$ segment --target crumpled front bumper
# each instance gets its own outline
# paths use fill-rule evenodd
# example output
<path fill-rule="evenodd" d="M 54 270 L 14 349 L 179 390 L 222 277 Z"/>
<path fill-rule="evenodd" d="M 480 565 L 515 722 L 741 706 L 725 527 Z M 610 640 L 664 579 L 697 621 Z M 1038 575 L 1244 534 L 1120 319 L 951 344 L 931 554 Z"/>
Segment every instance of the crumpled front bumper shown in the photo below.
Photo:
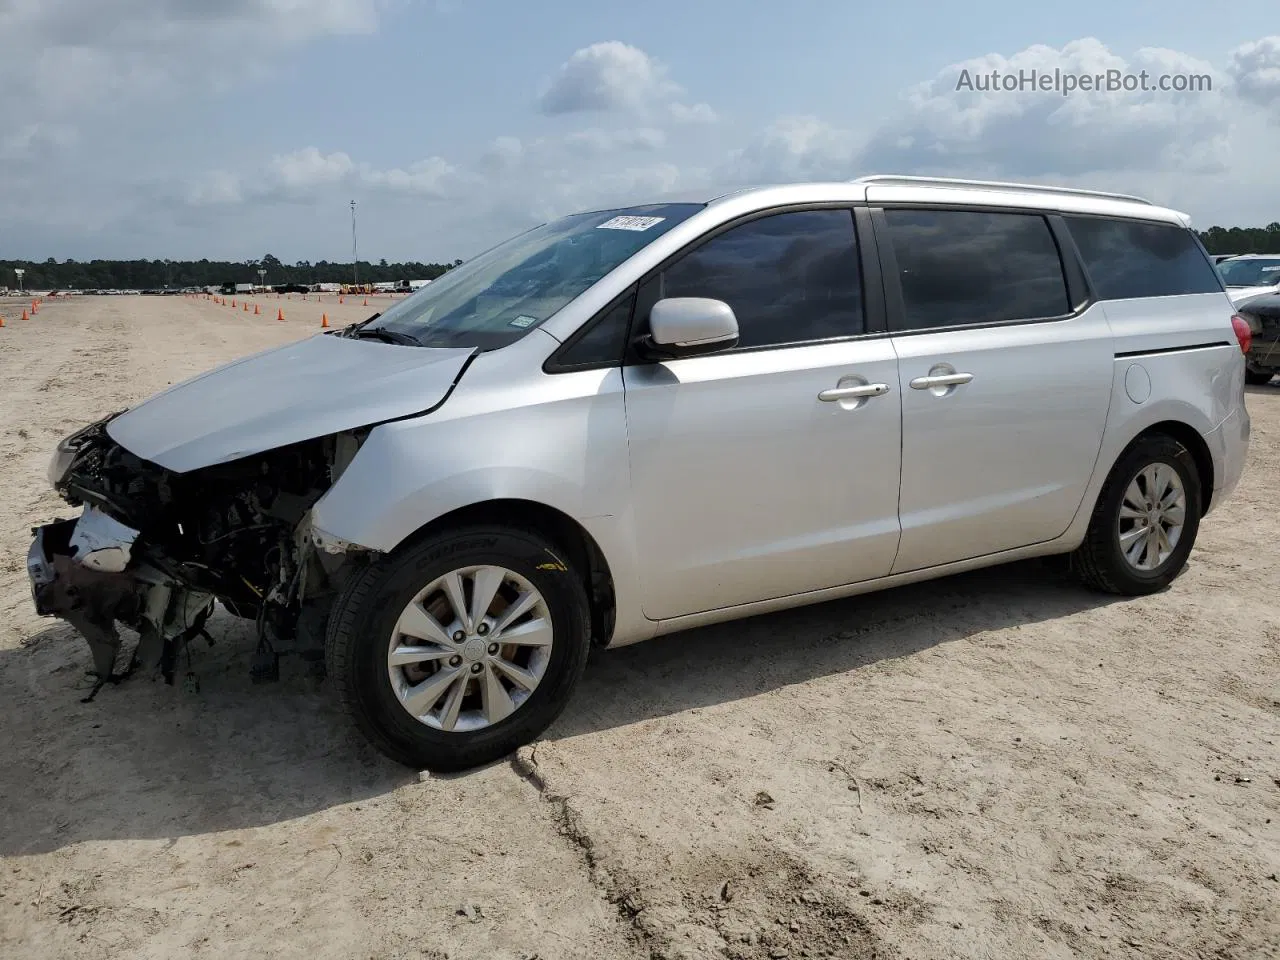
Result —
<path fill-rule="evenodd" d="M 172 665 L 177 651 L 202 630 L 213 609 L 213 597 L 179 582 L 131 553 L 136 532 L 89 509 L 81 517 L 60 520 L 33 529 L 34 539 L 28 551 L 27 569 L 35 609 L 40 616 L 55 616 L 68 622 L 88 641 L 99 682 L 117 679 L 114 669 L 121 642 L 117 622 L 139 631 L 140 639 L 130 667 L 159 665 L 167 680 L 172 682 Z"/>
<path fill-rule="evenodd" d="M 34 538 L 27 553 L 27 569 L 33 600 L 37 613 L 42 616 L 54 615 L 55 611 L 50 601 L 49 590 L 57 578 L 46 542 L 50 531 L 57 531 L 61 526 L 69 524 L 74 526 L 75 521 L 62 520 L 33 530 Z"/>

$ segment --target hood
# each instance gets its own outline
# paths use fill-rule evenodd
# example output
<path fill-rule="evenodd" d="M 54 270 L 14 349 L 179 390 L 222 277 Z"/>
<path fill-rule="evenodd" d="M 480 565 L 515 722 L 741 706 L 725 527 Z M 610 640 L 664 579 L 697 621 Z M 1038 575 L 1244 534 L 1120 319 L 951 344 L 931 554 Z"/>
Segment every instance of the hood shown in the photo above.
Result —
<path fill-rule="evenodd" d="M 1233 305 L 1238 307 L 1245 301 L 1258 296 L 1277 293 L 1277 285 L 1268 285 L 1234 288 L 1228 287 L 1227 292 Z"/>
<path fill-rule="evenodd" d="M 439 349 L 402 346 L 322 334 L 238 360 L 174 386 L 113 419 L 107 426 L 108 435 L 131 453 L 174 472 L 183 473 L 298 442 L 428 411 L 444 401 L 474 351 L 469 348 Z"/>

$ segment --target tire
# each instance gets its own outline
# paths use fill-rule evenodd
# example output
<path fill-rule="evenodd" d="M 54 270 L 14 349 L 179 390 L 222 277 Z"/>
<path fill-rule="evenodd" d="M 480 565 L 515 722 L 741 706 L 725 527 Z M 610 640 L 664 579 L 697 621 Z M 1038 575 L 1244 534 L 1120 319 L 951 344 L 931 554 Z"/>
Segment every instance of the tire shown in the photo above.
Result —
<path fill-rule="evenodd" d="M 1094 589 L 1118 595 L 1137 596 L 1157 592 L 1168 586 L 1184 568 L 1198 532 L 1202 500 L 1200 475 L 1194 459 L 1184 445 L 1164 434 L 1152 434 L 1138 439 L 1124 452 L 1113 467 L 1099 495 L 1084 542 L 1071 556 L 1071 568 L 1078 578 Z M 1121 507 L 1132 484 L 1146 469 L 1160 466 L 1173 469 L 1182 488 L 1184 505 L 1183 522 L 1176 541 L 1168 555 L 1149 569 L 1140 569 L 1126 558 L 1120 543 L 1121 526 L 1131 531 L 1135 521 L 1120 519 Z"/>
<path fill-rule="evenodd" d="M 1271 382 L 1274 375 L 1273 371 L 1256 371 L 1247 368 L 1245 374 L 1246 384 L 1256 386 L 1265 385 Z"/>
<path fill-rule="evenodd" d="M 497 526 L 462 529 L 434 535 L 369 567 L 350 581 L 333 607 L 326 638 L 326 665 L 346 712 L 374 746 L 391 759 L 414 768 L 444 772 L 465 769 L 497 760 L 534 739 L 563 711 L 585 667 L 590 644 L 589 606 L 583 580 L 552 545 L 535 533 Z M 515 635 L 514 628 L 484 637 L 485 623 L 495 632 L 502 627 L 502 613 L 487 617 L 459 642 L 447 635 L 450 648 L 426 639 L 404 644 L 412 635 L 402 633 L 410 604 L 430 585 L 460 570 L 468 605 L 481 575 L 474 567 L 509 575 L 497 589 L 495 606 L 538 594 L 542 603 L 512 620 L 526 634 L 503 646 L 489 641 Z M 421 690 L 447 682 L 449 691 L 418 714 L 401 702 L 411 688 Z M 393 667 L 388 664 L 394 633 L 408 654 L 431 648 L 433 661 Z M 443 587 L 423 600 L 441 621 L 456 616 Z M 525 681 L 536 673 L 540 678 L 531 692 L 517 685 L 497 661 L 511 656 Z M 520 646 L 544 635 L 550 622 L 550 646 Z M 452 710 L 454 729 L 447 729 L 450 704 L 459 682 L 463 690 Z M 490 694 L 495 677 L 501 681 L 508 698 Z M 445 670 L 450 668 L 461 681 L 448 682 Z M 514 701 L 513 711 L 501 719 L 504 708 Z M 490 723 L 490 702 L 498 705 Z M 439 650 L 453 653 L 448 659 L 438 656 Z"/>

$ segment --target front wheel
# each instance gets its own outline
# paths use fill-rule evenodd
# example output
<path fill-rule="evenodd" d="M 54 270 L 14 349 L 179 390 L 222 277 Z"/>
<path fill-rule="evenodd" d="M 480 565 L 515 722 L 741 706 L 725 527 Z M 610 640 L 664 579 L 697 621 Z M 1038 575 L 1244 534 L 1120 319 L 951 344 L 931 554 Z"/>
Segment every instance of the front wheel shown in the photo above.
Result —
<path fill-rule="evenodd" d="M 1134 596 L 1153 593 L 1169 585 L 1183 569 L 1197 536 L 1201 506 L 1201 482 L 1196 462 L 1184 445 L 1164 434 L 1139 438 L 1117 461 L 1101 490 L 1084 542 L 1072 556 L 1072 567 L 1087 585 L 1111 593 Z"/>
<path fill-rule="evenodd" d="M 494 526 L 440 534 L 372 566 L 349 584 L 331 614 L 326 646 L 327 667 L 347 711 L 367 738 L 386 755 L 408 766 L 443 771 L 463 769 L 496 760 L 536 737 L 561 713 L 585 666 L 590 636 L 588 603 L 582 580 L 551 545 L 535 534 Z"/>

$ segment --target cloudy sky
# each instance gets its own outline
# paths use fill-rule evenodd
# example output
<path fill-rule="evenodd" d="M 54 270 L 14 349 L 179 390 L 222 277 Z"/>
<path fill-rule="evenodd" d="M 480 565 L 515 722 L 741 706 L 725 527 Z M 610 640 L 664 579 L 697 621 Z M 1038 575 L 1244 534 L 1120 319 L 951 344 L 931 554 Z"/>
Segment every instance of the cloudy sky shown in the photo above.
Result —
<path fill-rule="evenodd" d="M 901 0 L 877 5 L 823 0 L 748 5 L 740 0 L 649 0 L 625 5 L 583 0 L 0 0 L 0 258 L 116 257 L 350 259 L 350 199 L 358 202 L 361 258 L 440 260 L 464 257 L 532 223 L 575 210 L 755 183 L 893 172 L 1031 179 L 1137 192 L 1192 213 L 1199 226 L 1267 224 L 1280 216 L 1280 10 L 1274 0 L 1238 0 L 1216 9 L 1199 0 L 1073 0 L 1065 5 L 1006 0 Z M 1120 72 L 1210 76 L 1211 92 L 985 92 L 956 89 L 962 75 L 1056 69 L 1075 74 Z"/>

